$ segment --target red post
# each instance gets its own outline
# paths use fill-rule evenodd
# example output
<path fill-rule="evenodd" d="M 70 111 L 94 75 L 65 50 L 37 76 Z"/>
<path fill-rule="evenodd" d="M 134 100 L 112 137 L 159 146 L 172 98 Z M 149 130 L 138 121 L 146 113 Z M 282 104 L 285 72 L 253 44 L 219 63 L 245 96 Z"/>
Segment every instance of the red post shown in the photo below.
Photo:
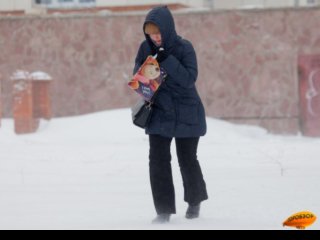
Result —
<path fill-rule="evenodd" d="M 300 56 L 299 61 L 299 73 L 300 95 L 301 120 L 302 132 L 305 136 L 315 137 L 320 137 L 320 55 L 308 55 L 306 56 Z"/>
<path fill-rule="evenodd" d="M 34 118 L 33 110 L 34 112 L 33 103 L 33 88 L 31 76 L 28 72 L 21 71 L 17 71 L 12 77 L 13 82 L 14 80 L 13 89 L 13 113 L 15 124 L 15 130 L 16 134 L 21 134 L 34 133 L 39 126 L 39 120 Z"/>
<path fill-rule="evenodd" d="M 34 117 L 36 118 L 49 120 L 52 118 L 52 114 L 51 93 L 51 85 L 52 79 L 48 74 L 41 72 L 35 72 L 31 74 L 31 77 L 33 81 L 33 93 L 34 113 Z"/>

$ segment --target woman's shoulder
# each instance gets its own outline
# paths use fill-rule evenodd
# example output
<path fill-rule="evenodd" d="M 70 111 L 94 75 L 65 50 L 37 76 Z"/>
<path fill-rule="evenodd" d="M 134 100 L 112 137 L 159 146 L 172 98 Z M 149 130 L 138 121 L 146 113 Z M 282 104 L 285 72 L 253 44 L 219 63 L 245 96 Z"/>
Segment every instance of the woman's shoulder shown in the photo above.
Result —
<path fill-rule="evenodd" d="M 144 49 L 149 48 L 149 44 L 148 44 L 147 40 L 143 40 L 140 45 L 140 48 Z"/>
<path fill-rule="evenodd" d="M 192 42 L 186 39 L 179 36 L 177 39 L 177 45 L 181 47 L 184 50 L 189 49 L 193 49 L 193 45 Z"/>
<path fill-rule="evenodd" d="M 183 45 L 192 45 L 191 41 L 178 35 L 176 40 L 178 44 Z"/>
<path fill-rule="evenodd" d="M 149 43 L 148 44 L 147 40 L 145 40 L 141 42 L 139 50 L 144 56 L 145 54 L 145 58 L 149 53 L 150 55 L 151 49 Z"/>

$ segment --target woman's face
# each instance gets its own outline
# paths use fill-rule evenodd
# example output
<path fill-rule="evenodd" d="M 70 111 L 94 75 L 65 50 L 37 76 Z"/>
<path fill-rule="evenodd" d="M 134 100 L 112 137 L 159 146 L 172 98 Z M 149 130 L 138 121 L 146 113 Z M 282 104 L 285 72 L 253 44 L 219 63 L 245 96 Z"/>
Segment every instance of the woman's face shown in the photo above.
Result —
<path fill-rule="evenodd" d="M 158 34 L 150 34 L 150 38 L 159 46 L 162 44 L 162 40 L 161 33 L 156 33 Z"/>

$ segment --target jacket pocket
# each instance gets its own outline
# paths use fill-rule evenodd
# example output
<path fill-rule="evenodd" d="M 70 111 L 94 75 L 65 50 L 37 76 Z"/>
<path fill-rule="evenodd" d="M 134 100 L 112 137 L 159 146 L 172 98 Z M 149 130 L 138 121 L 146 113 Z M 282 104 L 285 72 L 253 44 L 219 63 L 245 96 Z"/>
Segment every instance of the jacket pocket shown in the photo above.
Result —
<path fill-rule="evenodd" d="M 178 122 L 185 124 L 192 125 L 198 125 L 199 123 L 199 117 L 200 103 L 198 100 L 190 99 L 182 99 L 179 101 L 178 108 Z"/>

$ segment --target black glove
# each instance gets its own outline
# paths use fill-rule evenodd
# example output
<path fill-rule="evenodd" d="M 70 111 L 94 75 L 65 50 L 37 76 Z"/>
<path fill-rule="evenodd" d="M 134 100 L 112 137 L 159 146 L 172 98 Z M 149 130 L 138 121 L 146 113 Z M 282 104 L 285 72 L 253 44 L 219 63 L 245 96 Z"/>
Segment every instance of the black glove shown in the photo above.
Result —
<path fill-rule="evenodd" d="M 157 48 L 157 53 L 156 51 L 157 55 L 157 60 L 160 64 L 161 63 L 167 59 L 169 55 L 166 50 L 162 47 L 158 47 L 160 48 Z"/>

